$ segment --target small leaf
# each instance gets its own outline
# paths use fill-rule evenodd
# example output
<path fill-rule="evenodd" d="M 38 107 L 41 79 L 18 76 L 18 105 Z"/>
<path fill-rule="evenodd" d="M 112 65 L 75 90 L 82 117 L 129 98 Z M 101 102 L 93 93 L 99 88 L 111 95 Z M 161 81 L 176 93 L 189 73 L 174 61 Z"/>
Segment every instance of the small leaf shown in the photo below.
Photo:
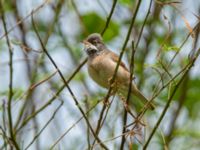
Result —
<path fill-rule="evenodd" d="M 16 100 L 22 96 L 22 95 L 25 91 L 23 89 L 19 88 L 14 88 L 13 91 L 13 100 Z M 4 91 L 0 92 L 0 96 L 7 96 L 9 92 L 9 90 Z"/>
<path fill-rule="evenodd" d="M 81 72 L 79 73 L 75 76 L 73 80 L 78 81 L 83 81 L 85 79 L 86 75 L 85 73 Z"/>
<path fill-rule="evenodd" d="M 46 33 L 48 29 L 48 23 L 43 22 L 35 19 L 36 27 L 37 25 L 37 30 L 40 32 L 42 32 L 46 34 Z M 33 30 L 34 32 L 33 26 L 31 26 L 31 30 Z M 42 36 L 42 35 L 41 34 L 41 36 Z"/>
<path fill-rule="evenodd" d="M 132 6 L 132 4 L 136 1 L 134 0 L 119 0 L 119 4 L 128 6 Z"/>
<path fill-rule="evenodd" d="M 179 47 L 175 46 L 169 46 L 165 44 L 164 43 L 163 49 L 166 51 L 179 51 L 181 49 Z"/>
<path fill-rule="evenodd" d="M 16 39 L 12 39 L 11 42 L 12 44 L 17 45 L 21 45 L 22 43 L 22 42 Z"/>
<path fill-rule="evenodd" d="M 146 68 L 150 68 L 148 67 L 155 68 L 159 68 L 161 66 L 159 62 L 157 62 L 153 64 L 149 64 L 145 63 L 144 66 Z"/>
<path fill-rule="evenodd" d="M 77 60 L 81 58 L 82 58 L 83 51 L 84 50 L 77 47 L 75 47 L 71 50 L 73 50 L 72 53 L 73 53 L 73 57 Z"/>
<path fill-rule="evenodd" d="M 138 150 L 138 148 L 139 148 L 137 144 L 134 143 L 134 145 L 133 143 L 131 149 L 134 150 Z"/>
<path fill-rule="evenodd" d="M 3 4 L 3 8 L 5 12 L 13 12 L 13 8 L 11 2 L 12 1 L 5 1 Z"/>

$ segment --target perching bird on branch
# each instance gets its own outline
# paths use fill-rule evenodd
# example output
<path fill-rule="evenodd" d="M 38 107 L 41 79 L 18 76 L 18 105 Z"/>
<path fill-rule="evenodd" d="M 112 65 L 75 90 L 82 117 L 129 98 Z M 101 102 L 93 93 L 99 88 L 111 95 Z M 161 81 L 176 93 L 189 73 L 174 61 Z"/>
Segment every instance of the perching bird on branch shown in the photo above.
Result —
<path fill-rule="evenodd" d="M 83 41 L 84 47 L 85 45 L 85 50 L 88 56 L 88 70 L 89 74 L 94 81 L 101 86 L 108 89 L 111 87 L 110 82 L 114 74 L 117 63 L 119 59 L 118 55 L 117 55 L 113 52 L 109 50 L 103 42 L 101 35 L 97 33 L 94 33 L 90 35 Z M 112 87 L 113 91 L 117 92 L 119 96 L 120 95 L 123 95 L 125 99 L 126 98 L 129 90 L 130 78 L 130 73 L 123 62 L 120 62 L 118 70 L 116 74 L 116 78 L 115 79 Z M 131 80 L 132 84 L 131 91 L 131 95 L 135 96 L 144 104 L 148 102 L 148 99 L 140 92 L 135 84 Z M 154 109 L 155 106 L 151 103 L 150 102 L 149 107 L 149 108 Z M 139 102 L 135 102 L 135 104 L 137 103 Z M 136 101 L 136 99 L 133 100 Z"/>

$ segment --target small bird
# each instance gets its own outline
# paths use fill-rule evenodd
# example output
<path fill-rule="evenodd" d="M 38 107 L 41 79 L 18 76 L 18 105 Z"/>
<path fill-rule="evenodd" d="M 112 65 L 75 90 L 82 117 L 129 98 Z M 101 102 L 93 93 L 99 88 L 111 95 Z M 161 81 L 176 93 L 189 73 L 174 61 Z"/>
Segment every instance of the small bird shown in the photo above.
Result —
<path fill-rule="evenodd" d="M 117 55 L 106 47 L 100 34 L 96 33 L 93 33 L 88 36 L 83 42 L 83 43 L 85 47 L 84 51 L 85 50 L 88 56 L 88 62 L 87 60 L 89 74 L 94 81 L 99 85 L 105 88 L 109 89 L 110 87 L 110 81 L 112 78 L 119 59 L 118 55 Z M 141 93 L 135 84 L 131 81 L 130 80 L 130 73 L 129 71 L 123 62 L 120 62 L 118 70 L 116 74 L 116 76 L 113 88 L 117 93 L 118 95 L 122 95 L 125 97 L 127 96 L 130 82 L 132 82 L 131 93 L 131 95 L 135 96 L 140 99 L 143 104 L 147 103 L 148 99 Z M 149 108 L 153 110 L 155 106 L 151 103 L 150 102 L 149 107 Z"/>

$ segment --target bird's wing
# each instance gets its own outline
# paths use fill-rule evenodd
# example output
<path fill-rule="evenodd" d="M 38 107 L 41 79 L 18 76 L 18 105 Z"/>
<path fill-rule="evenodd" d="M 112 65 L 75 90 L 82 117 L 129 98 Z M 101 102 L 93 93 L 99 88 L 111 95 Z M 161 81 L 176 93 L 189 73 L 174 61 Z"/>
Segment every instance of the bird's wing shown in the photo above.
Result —
<path fill-rule="evenodd" d="M 116 55 L 116 54 L 112 52 L 110 55 L 112 60 L 117 63 L 118 63 L 119 59 L 118 55 Z M 124 68 L 125 70 L 129 72 L 129 71 L 125 64 L 121 61 L 120 64 L 120 66 Z"/>

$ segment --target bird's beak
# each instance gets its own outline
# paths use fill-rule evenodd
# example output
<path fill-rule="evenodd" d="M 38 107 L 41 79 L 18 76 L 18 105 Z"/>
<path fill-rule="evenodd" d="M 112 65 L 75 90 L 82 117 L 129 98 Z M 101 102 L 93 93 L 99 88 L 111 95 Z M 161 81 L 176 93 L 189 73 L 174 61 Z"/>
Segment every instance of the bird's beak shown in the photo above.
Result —
<path fill-rule="evenodd" d="M 89 52 L 87 51 L 94 50 L 98 51 L 97 47 L 92 44 L 86 40 L 83 40 L 82 42 L 84 45 L 84 51 Z"/>

